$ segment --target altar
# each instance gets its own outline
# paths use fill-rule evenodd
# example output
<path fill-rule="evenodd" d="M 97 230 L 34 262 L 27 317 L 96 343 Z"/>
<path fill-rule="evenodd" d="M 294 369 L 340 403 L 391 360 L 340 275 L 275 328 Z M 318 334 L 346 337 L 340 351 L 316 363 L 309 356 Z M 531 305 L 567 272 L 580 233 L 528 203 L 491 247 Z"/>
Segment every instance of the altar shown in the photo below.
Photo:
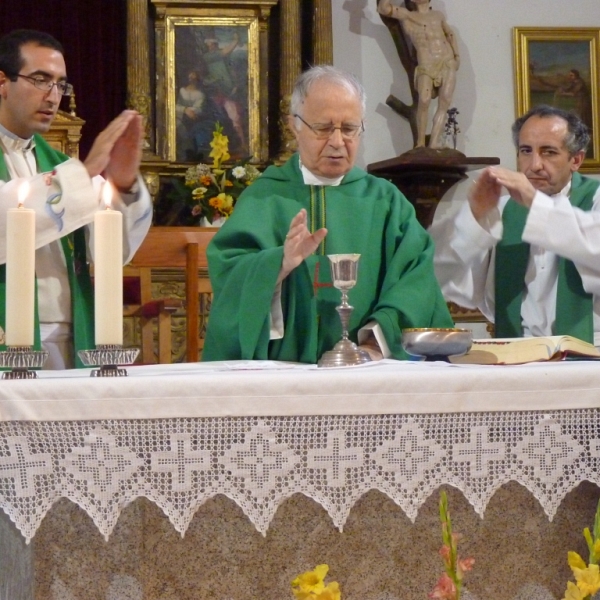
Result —
<path fill-rule="evenodd" d="M 569 549 L 587 557 L 582 528 L 591 527 L 600 492 L 600 363 L 584 361 L 482 367 L 388 360 L 356 367 L 326 369 L 292 363 L 250 362 L 194 363 L 129 367 L 129 377 L 89 378 L 89 370 L 40 373 L 39 379 L 0 382 L 0 504 L 5 514 L 0 525 L 0 590 L 11 600 L 86 600 L 291 599 L 290 580 L 321 562 L 330 565 L 330 579 L 340 582 L 343 600 L 398 600 L 426 598 L 442 571 L 438 509 L 439 489 L 446 489 L 455 530 L 461 532 L 460 555 L 476 557 L 475 569 L 466 575 L 467 600 L 548 600 L 561 599 L 571 574 L 566 560 Z"/>

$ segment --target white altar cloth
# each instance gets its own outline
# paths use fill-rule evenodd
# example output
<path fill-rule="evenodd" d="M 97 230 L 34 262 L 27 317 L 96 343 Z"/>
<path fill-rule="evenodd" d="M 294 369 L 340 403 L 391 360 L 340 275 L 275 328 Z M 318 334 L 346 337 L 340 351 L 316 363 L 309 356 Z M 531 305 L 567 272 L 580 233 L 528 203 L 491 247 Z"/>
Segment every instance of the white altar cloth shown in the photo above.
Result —
<path fill-rule="evenodd" d="M 600 361 L 569 361 L 512 366 L 459 366 L 440 363 L 385 360 L 356 367 L 322 369 L 312 365 L 263 361 L 245 361 L 142 366 L 128 367 L 128 377 L 89 377 L 91 370 L 39 371 L 37 380 L 0 380 L 0 421 L 63 421 L 68 420 L 248 416 L 349 415 L 403 413 L 439 413 L 567 409 L 600 407 Z"/>
<path fill-rule="evenodd" d="M 160 507 L 183 535 L 199 505 L 219 493 L 234 499 L 260 532 L 265 533 L 281 501 L 298 492 L 317 500 L 341 529 L 354 503 L 369 489 L 378 489 L 393 499 L 413 521 L 426 498 L 442 484 L 450 484 L 461 490 L 480 516 L 497 488 L 509 481 L 517 481 L 531 491 L 551 519 L 565 495 L 584 479 L 600 484 L 600 362 L 582 361 L 495 367 L 461 367 L 444 364 L 389 361 L 352 368 L 319 369 L 313 366 L 264 362 L 209 363 L 129 367 L 129 377 L 105 378 L 89 377 L 89 371 L 40 372 L 37 380 L 0 380 L 0 505 L 29 541 L 52 504 L 64 496 L 79 504 L 108 538 L 124 506 L 143 495 Z"/>

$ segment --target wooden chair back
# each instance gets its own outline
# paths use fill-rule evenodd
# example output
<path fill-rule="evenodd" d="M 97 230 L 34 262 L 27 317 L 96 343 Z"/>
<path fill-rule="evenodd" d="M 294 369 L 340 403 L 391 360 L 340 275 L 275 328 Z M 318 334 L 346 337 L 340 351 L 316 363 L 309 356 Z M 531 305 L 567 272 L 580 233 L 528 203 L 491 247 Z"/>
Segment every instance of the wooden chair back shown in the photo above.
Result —
<path fill-rule="evenodd" d="M 185 270 L 186 328 L 186 362 L 198 362 L 199 354 L 199 292 L 211 292 L 209 279 L 205 279 L 202 286 L 199 285 L 198 273 L 201 268 L 205 270 L 208 266 L 206 255 L 206 248 L 219 228 L 190 228 L 178 227 L 151 227 L 145 239 L 129 264 L 132 268 L 145 269 L 172 268 Z"/>

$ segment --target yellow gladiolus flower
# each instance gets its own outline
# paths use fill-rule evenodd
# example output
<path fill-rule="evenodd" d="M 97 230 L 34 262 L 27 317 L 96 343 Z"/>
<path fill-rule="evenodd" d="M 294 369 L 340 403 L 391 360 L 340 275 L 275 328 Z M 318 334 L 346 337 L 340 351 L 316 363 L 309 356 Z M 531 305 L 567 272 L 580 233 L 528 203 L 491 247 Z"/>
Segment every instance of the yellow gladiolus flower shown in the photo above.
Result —
<path fill-rule="evenodd" d="M 313 571 L 309 571 L 302 574 L 295 578 L 292 582 L 292 587 L 298 587 L 300 590 L 293 590 L 297 598 L 302 598 L 295 593 L 297 591 L 320 594 L 325 588 L 324 579 L 328 572 L 329 568 L 327 564 L 320 564 L 322 565 L 317 565 Z"/>
<path fill-rule="evenodd" d="M 304 591 L 300 589 L 294 589 L 292 590 L 297 600 L 314 600 L 315 596 L 312 592 L 308 591 Z"/>
<path fill-rule="evenodd" d="M 571 569 L 586 569 L 587 565 L 580 555 L 577 553 L 569 550 L 568 555 L 568 563 Z"/>
<path fill-rule="evenodd" d="M 330 582 L 321 593 L 315 596 L 315 600 L 341 600 L 341 592 L 339 588 L 339 584 L 336 582 Z"/>
<path fill-rule="evenodd" d="M 589 551 L 589 566 L 577 552 L 568 551 L 568 563 L 571 568 L 577 583 L 568 582 L 564 598 L 561 600 L 588 600 L 600 590 L 600 570 L 597 563 L 600 557 L 600 500 L 597 505 L 595 518 L 594 522 L 593 533 L 587 527 L 582 531 Z"/>
<path fill-rule="evenodd" d="M 598 565 L 590 565 L 584 569 L 573 568 L 573 572 L 577 583 L 577 587 L 586 595 L 593 596 L 600 588 L 600 574 Z"/>
<path fill-rule="evenodd" d="M 213 140 L 209 143 L 212 149 L 209 155 L 213 160 L 214 167 L 217 168 L 220 166 L 221 162 L 229 160 L 230 156 L 228 149 L 229 139 L 218 131 L 215 131 L 213 135 Z"/>
<path fill-rule="evenodd" d="M 567 588 L 564 598 L 561 600 L 585 600 L 585 596 L 578 587 L 573 583 L 568 581 Z"/>

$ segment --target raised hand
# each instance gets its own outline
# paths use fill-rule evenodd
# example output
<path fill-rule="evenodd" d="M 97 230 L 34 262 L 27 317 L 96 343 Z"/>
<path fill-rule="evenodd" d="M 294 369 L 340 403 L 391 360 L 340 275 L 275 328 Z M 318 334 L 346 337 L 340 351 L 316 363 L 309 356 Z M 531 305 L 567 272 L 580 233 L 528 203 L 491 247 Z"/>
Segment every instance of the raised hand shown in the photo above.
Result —
<path fill-rule="evenodd" d="M 490 176 L 495 180 L 497 184 L 506 188 L 513 199 L 527 208 L 531 207 L 536 191 L 534 186 L 525 174 L 506 169 L 499 167 L 490 167 Z"/>
<path fill-rule="evenodd" d="M 126 110 L 117 117 L 97 136 L 84 164 L 91 177 L 102 174 L 113 182 L 118 189 L 125 190 L 129 189 L 135 181 L 138 173 L 142 154 L 143 130 L 143 119 L 136 111 Z"/>
<path fill-rule="evenodd" d="M 303 208 L 292 220 L 284 244 L 284 254 L 281 269 L 277 281 L 278 284 L 286 277 L 309 256 L 315 251 L 327 234 L 327 229 L 322 228 L 311 234 L 307 226 L 307 212 Z"/>
<path fill-rule="evenodd" d="M 498 184 L 495 177 L 490 173 L 490 168 L 486 168 L 475 181 L 469 191 L 468 198 L 471 210 L 476 220 L 480 221 L 492 210 L 497 207 L 501 192 L 501 185 Z"/>

